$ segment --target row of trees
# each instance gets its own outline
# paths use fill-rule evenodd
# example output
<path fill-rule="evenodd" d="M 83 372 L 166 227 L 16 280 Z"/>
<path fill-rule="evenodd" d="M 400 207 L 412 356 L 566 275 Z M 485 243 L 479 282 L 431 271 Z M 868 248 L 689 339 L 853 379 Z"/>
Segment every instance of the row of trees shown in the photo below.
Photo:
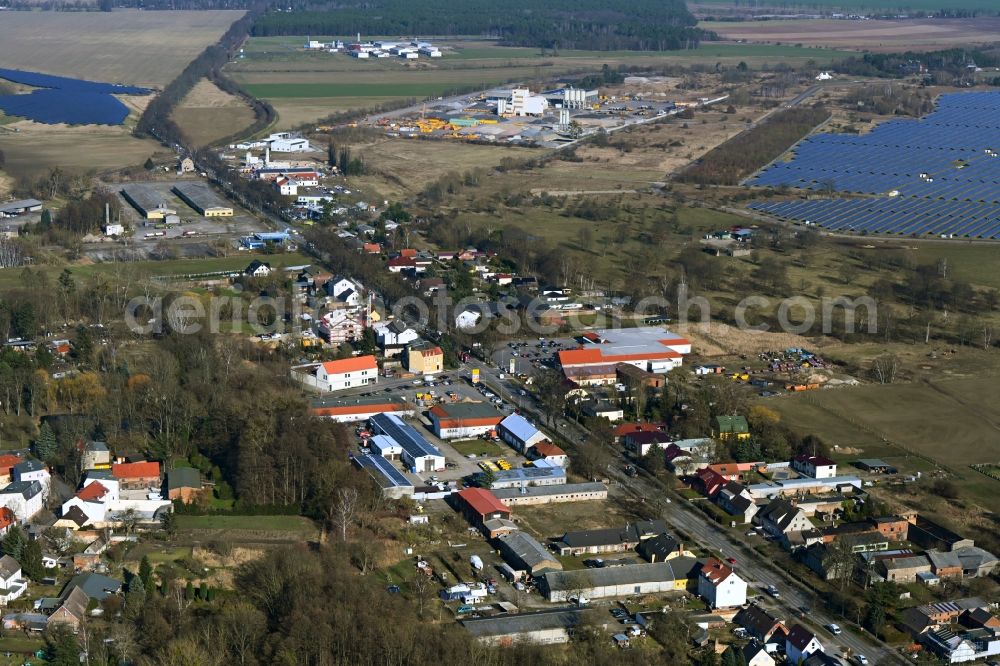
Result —
<path fill-rule="evenodd" d="M 527 0 L 516 0 L 500 5 L 484 0 L 470 0 L 457 5 L 443 0 L 383 0 L 375 4 L 354 0 L 330 5 L 315 4 L 312 11 L 270 13 L 254 25 L 254 34 L 260 36 L 315 34 L 333 35 L 388 34 L 480 35 L 499 38 L 506 44 L 550 49 L 633 50 L 671 50 L 697 47 L 700 40 L 714 36 L 695 27 L 697 22 L 682 0 L 631 0 L 625 8 L 610 8 L 600 0 L 558 0 L 541 5 Z"/>
<path fill-rule="evenodd" d="M 678 181 L 696 184 L 734 185 L 757 169 L 772 161 L 829 117 L 829 113 L 821 104 L 811 107 L 796 107 L 774 113 L 760 124 L 713 149 L 678 176 Z"/>

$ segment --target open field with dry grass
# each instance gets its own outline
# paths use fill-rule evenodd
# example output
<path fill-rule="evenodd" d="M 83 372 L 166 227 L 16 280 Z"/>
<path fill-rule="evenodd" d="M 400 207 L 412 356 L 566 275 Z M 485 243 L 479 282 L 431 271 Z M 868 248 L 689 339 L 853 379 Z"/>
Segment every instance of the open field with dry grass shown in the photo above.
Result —
<path fill-rule="evenodd" d="M 149 157 L 163 148 L 158 142 L 135 138 L 128 128 L 103 126 L 73 127 L 62 125 L 45 125 L 27 121 L 21 121 L 5 127 L 20 129 L 17 133 L 0 128 L 0 149 L 6 154 L 6 172 L 11 175 L 30 174 L 40 174 L 55 166 L 70 172 L 105 171 L 132 165 L 140 165 Z"/>
<path fill-rule="evenodd" d="M 174 110 L 172 118 L 196 146 L 203 146 L 230 135 L 252 124 L 254 120 L 253 110 L 240 98 L 225 92 L 208 80 L 201 80 Z"/>
<path fill-rule="evenodd" d="M 5 12 L 0 23 L 0 66 L 108 82 L 161 87 L 173 79 L 206 47 L 216 41 L 234 21 L 243 15 L 243 11 L 155 11 L 118 10 L 111 12 Z"/>
<path fill-rule="evenodd" d="M 701 22 L 699 26 L 716 32 L 725 39 L 769 44 L 819 46 L 840 49 L 860 49 L 876 51 L 929 50 L 943 49 L 956 46 L 995 42 L 1000 31 L 1000 18 L 981 17 L 974 19 L 919 19 L 892 21 L 848 21 L 835 19 L 725 22 Z"/>

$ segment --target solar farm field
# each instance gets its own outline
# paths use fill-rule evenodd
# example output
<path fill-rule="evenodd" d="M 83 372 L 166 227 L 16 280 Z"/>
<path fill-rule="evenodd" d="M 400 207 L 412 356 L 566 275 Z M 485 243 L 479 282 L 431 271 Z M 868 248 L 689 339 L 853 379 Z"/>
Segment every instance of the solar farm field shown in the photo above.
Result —
<path fill-rule="evenodd" d="M 804 140 L 794 147 L 791 161 L 777 161 L 744 182 L 751 186 L 789 187 L 809 190 L 871 195 L 863 198 L 821 198 L 805 201 L 755 202 L 749 208 L 786 220 L 809 224 L 840 232 L 991 239 L 1000 239 L 1000 130 L 1000 93 L 996 92 L 952 93 L 939 97 L 937 110 L 918 120 L 889 120 L 865 135 L 819 133 Z"/>
<path fill-rule="evenodd" d="M 113 95 L 145 95 L 150 93 L 149 89 L 95 82 L 23 71 L 0 68 L 0 79 L 36 88 L 32 93 L 0 96 L 0 109 L 7 115 L 25 118 L 46 124 L 95 125 L 118 125 L 124 123 L 130 109 Z"/>
<path fill-rule="evenodd" d="M 203 49 L 217 40 L 233 22 L 243 15 L 243 11 L 155 11 L 117 10 L 112 12 L 4 12 L 0 25 L 0 66 L 91 80 L 161 87 L 177 76 Z"/>

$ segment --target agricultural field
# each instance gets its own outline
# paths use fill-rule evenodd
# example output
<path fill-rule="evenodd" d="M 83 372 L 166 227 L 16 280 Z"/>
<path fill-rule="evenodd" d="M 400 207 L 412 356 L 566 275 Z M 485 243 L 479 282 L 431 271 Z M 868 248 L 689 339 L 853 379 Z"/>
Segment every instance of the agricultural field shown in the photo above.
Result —
<path fill-rule="evenodd" d="M 7 67 L 113 83 L 161 87 L 177 76 L 204 48 L 218 39 L 232 23 L 243 15 L 243 11 L 158 11 L 119 10 L 112 12 L 6 12 L 0 24 L 0 63 Z"/>
<path fill-rule="evenodd" d="M 934 50 L 994 42 L 1000 29 L 1000 18 L 982 17 L 974 19 L 954 19 L 944 20 L 920 19 L 889 21 L 851 21 L 828 19 L 812 19 L 773 21 L 701 22 L 698 27 L 717 32 L 723 39 L 759 43 L 892 52 L 911 50 Z"/>
<path fill-rule="evenodd" d="M 28 121 L 18 121 L 0 127 L 0 148 L 6 156 L 6 172 L 12 176 L 19 175 L 37 176 L 56 166 L 68 172 L 98 172 L 116 169 L 132 165 L 140 165 L 148 158 L 163 149 L 158 142 L 131 136 L 128 126 L 99 126 L 75 127 L 64 125 L 44 125 Z"/>
<path fill-rule="evenodd" d="M 253 110 L 241 99 L 220 89 L 213 83 L 207 80 L 201 80 L 174 110 L 172 118 L 195 145 L 201 147 L 238 132 L 240 128 L 249 127 L 255 120 Z"/>
<path fill-rule="evenodd" d="M 602 51 L 576 51 L 542 52 L 537 49 L 501 47 L 488 40 L 461 40 L 439 43 L 446 55 L 440 59 L 403 62 L 396 59 L 362 61 L 340 54 L 305 52 L 300 48 L 305 37 L 264 37 L 249 39 L 242 58 L 227 67 L 227 73 L 245 86 L 253 95 L 269 100 L 278 112 L 280 128 L 295 127 L 344 110 L 369 108 L 392 101 L 440 96 L 459 89 L 484 89 L 513 81 L 547 81 L 564 74 L 595 71 L 602 66 L 635 65 L 654 67 L 672 64 L 690 64 L 700 60 L 735 64 L 742 60 L 752 65 L 783 62 L 801 64 L 811 59 L 821 63 L 845 56 L 846 52 L 790 46 L 707 43 L 695 50 L 662 52 Z"/>

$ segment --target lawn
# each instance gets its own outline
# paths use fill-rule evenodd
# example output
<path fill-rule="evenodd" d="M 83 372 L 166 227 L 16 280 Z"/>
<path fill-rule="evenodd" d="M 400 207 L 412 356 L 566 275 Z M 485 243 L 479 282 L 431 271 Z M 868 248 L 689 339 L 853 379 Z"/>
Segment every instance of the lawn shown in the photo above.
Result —
<path fill-rule="evenodd" d="M 303 255 L 296 253 L 285 254 L 241 254 L 225 257 L 214 257 L 157 261 L 146 261 L 127 264 L 117 263 L 103 263 L 69 266 L 70 273 L 78 279 L 87 279 L 99 274 L 122 273 L 135 277 L 141 276 L 158 277 L 195 275 L 225 271 L 240 271 L 255 259 L 270 263 L 272 267 L 281 267 L 310 264 L 311 260 Z M 23 269 L 19 268 L 0 269 L 0 289 L 21 287 L 21 278 Z M 36 270 L 44 271 L 53 281 L 65 266 L 47 266 Z"/>
<path fill-rule="evenodd" d="M 495 443 L 486 440 L 476 439 L 463 441 L 451 442 L 452 447 L 460 454 L 464 456 L 473 455 L 480 457 L 501 457 L 510 451 Z"/>
<path fill-rule="evenodd" d="M 257 530 L 286 531 L 300 533 L 310 533 L 315 531 L 315 526 L 312 521 L 302 516 L 280 515 L 263 515 L 251 516 L 229 515 L 209 515 L 203 516 L 177 515 L 177 525 L 179 530 Z"/>
<path fill-rule="evenodd" d="M 360 97 L 385 97 L 392 98 L 405 97 L 424 98 L 443 94 L 456 88 L 456 84 L 448 83 L 318 83 L 265 83 L 247 84 L 247 90 L 256 97 L 272 99 L 293 98 Z"/>

